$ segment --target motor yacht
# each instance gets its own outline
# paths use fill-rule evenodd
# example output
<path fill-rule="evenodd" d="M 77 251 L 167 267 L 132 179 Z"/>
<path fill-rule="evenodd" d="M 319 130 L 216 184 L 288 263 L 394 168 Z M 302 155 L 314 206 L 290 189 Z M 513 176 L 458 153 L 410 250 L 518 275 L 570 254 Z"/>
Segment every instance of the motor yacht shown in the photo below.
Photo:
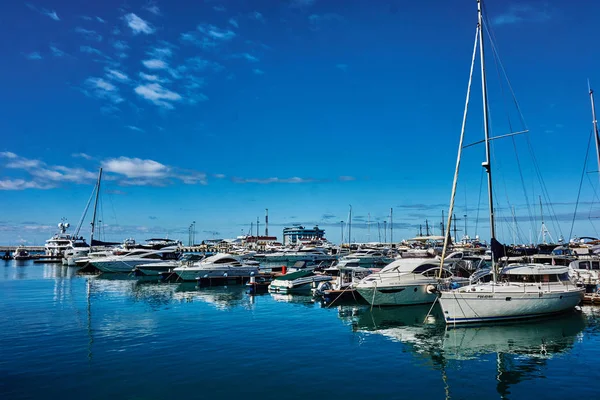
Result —
<path fill-rule="evenodd" d="M 90 257 L 89 262 L 91 264 L 100 271 L 112 273 L 119 272 L 132 272 L 134 268 L 141 264 L 161 263 L 167 260 L 174 260 L 178 259 L 180 255 L 180 251 L 179 247 L 173 246 L 169 246 L 159 250 L 135 249 L 125 254 L 119 255 L 114 254 L 103 257 Z"/>
<path fill-rule="evenodd" d="M 250 264 L 242 262 L 238 257 L 225 253 L 219 253 L 201 260 L 194 262 L 190 265 L 183 265 L 172 269 L 183 281 L 192 281 L 203 278 L 228 277 L 249 277 L 259 273 L 259 266 L 254 263 Z"/>

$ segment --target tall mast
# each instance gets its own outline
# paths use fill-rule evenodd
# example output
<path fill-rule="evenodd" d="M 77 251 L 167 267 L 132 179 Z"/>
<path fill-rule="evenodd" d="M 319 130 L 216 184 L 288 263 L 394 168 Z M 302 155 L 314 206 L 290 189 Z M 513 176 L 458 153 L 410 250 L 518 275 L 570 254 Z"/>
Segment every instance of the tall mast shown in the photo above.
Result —
<path fill-rule="evenodd" d="M 95 228 L 97 209 L 98 202 L 100 189 L 102 172 L 102 168 L 100 168 L 96 186 L 96 193 L 92 220 L 91 225 L 90 247 L 91 246 L 93 246 L 93 241 Z"/>
<path fill-rule="evenodd" d="M 393 208 L 390 208 L 390 243 L 393 243 Z"/>
<path fill-rule="evenodd" d="M 589 91 L 591 103 L 593 121 L 593 126 L 595 135 L 595 139 L 597 156 L 598 168 L 600 172 L 600 135 L 599 135 L 597 122 L 595 108 L 595 104 L 594 100 L 593 91 L 590 87 Z M 588 83 L 588 88 L 589 86 L 589 81 Z"/>
<path fill-rule="evenodd" d="M 489 122 L 488 119 L 488 104 L 487 89 L 485 65 L 483 30 L 483 21 L 481 0 L 477 0 L 478 8 L 479 43 L 480 51 L 481 76 L 482 84 L 483 119 L 485 136 L 486 160 L 482 165 L 486 170 L 488 185 L 488 194 L 490 218 L 490 233 L 491 239 L 495 239 L 495 231 L 494 210 L 493 199 L 492 176 L 490 154 Z"/>
<path fill-rule="evenodd" d="M 352 206 L 350 205 L 349 213 L 349 217 L 348 234 L 348 241 L 349 245 L 351 244 L 352 240 L 351 234 L 352 216 Z"/>

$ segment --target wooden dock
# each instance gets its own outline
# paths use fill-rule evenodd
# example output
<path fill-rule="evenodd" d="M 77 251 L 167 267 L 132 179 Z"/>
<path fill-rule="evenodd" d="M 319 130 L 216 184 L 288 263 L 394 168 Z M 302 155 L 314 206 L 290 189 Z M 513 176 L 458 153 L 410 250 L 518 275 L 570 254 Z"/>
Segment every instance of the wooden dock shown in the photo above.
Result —
<path fill-rule="evenodd" d="M 600 305 L 600 293 L 595 292 L 597 293 L 586 293 L 584 296 L 583 303 L 585 304 Z"/>

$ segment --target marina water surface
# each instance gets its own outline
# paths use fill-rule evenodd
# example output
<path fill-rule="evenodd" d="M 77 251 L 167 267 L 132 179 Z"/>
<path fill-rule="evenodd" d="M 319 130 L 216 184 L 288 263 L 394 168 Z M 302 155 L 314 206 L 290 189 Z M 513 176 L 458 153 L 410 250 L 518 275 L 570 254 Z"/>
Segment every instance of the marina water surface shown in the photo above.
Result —
<path fill-rule="evenodd" d="M 57 398 L 104 399 L 108 398 L 151 399 L 186 397 L 217 399 L 248 398 L 273 399 L 323 399 L 406 398 L 435 399 L 497 398 L 600 399 L 600 374 L 597 363 L 600 358 L 600 309 L 592 308 L 551 319 L 492 326 L 447 329 L 436 305 L 425 323 L 430 306 L 379 308 L 352 304 L 324 306 L 308 297 L 265 294 L 250 296 L 243 286 L 197 288 L 194 284 L 142 282 L 128 276 L 94 277 L 77 275 L 75 268 L 51 264 L 34 264 L 30 261 L 2 261 L 0 265 L 0 397 L 6 399 Z"/>

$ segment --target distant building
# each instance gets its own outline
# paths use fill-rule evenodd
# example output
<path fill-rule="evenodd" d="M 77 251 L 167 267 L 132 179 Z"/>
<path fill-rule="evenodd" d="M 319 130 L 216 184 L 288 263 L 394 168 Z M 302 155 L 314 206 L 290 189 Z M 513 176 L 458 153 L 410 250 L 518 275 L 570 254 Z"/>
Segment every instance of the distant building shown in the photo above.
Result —
<path fill-rule="evenodd" d="M 245 244 L 252 244 L 254 243 L 259 246 L 271 245 L 277 242 L 277 237 L 273 236 L 247 236 L 243 239 L 242 243 Z"/>
<path fill-rule="evenodd" d="M 302 226 L 296 226 L 292 227 L 287 227 L 283 229 L 283 245 L 296 245 L 304 242 L 319 241 L 324 241 L 325 231 L 324 229 L 320 229 L 316 226 L 312 228 L 306 228 Z"/>

